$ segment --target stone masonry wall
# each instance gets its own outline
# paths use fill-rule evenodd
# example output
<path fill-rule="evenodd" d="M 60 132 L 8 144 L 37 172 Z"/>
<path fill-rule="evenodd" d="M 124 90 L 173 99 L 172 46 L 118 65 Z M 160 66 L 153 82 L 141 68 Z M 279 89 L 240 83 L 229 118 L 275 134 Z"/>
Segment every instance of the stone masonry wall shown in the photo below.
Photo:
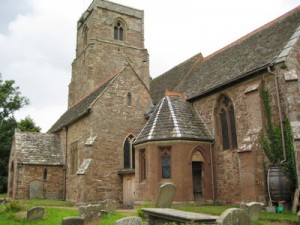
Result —
<path fill-rule="evenodd" d="M 150 101 L 150 95 L 148 91 L 141 81 L 136 75 L 130 66 L 127 66 L 125 70 L 120 74 L 112 84 L 101 96 L 92 107 L 90 115 L 69 126 L 68 131 L 68 146 L 75 141 L 78 141 L 79 159 L 79 165 L 86 159 L 93 159 L 84 175 L 70 175 L 68 171 L 67 182 L 67 200 L 90 202 L 95 202 L 108 199 L 112 199 L 118 202 L 122 202 L 122 177 L 117 175 L 117 171 L 123 169 L 123 144 L 126 138 L 130 133 L 136 137 L 146 122 L 144 115 Z M 127 107 L 127 95 L 130 91 L 132 98 L 132 105 Z M 86 145 L 86 140 L 90 137 L 95 137 L 94 142 L 90 145 Z M 70 148 L 68 147 L 68 161 L 70 156 Z"/>
<path fill-rule="evenodd" d="M 24 165 L 18 165 L 18 172 L 17 177 L 18 187 L 16 197 L 23 199 L 29 198 L 31 196 L 29 195 L 30 191 L 29 186 L 32 181 L 39 181 L 43 183 L 44 198 L 49 199 L 63 199 L 63 166 L 46 166 Z M 47 179 L 44 179 L 44 173 L 45 167 L 47 170 Z"/>
<path fill-rule="evenodd" d="M 125 64 L 129 61 L 136 72 L 147 86 L 149 86 L 150 79 L 149 72 L 149 59 L 147 51 L 144 47 L 144 34 L 143 13 L 138 17 L 108 10 L 104 8 L 95 7 L 91 13 L 87 16 L 82 24 L 78 28 L 77 35 L 77 41 L 76 58 L 72 65 L 72 79 L 69 88 L 69 107 L 73 105 L 118 71 L 123 68 Z M 126 29 L 124 29 L 125 37 L 124 41 L 114 40 L 113 33 L 114 23 L 117 18 L 122 19 L 126 24 Z M 84 30 L 87 26 L 87 42 L 86 45 L 83 41 Z"/>
<path fill-rule="evenodd" d="M 264 119 L 260 97 L 260 90 L 263 84 L 271 91 L 273 112 L 277 119 L 278 112 L 276 106 L 274 91 L 274 81 L 271 76 L 265 75 L 265 82 L 259 77 L 254 78 L 227 89 L 221 92 L 199 100 L 194 102 L 194 106 L 198 111 L 209 128 L 215 138 L 215 143 L 213 146 L 214 169 L 216 196 L 217 200 L 228 203 L 246 201 L 265 201 L 266 197 L 265 177 L 265 172 L 263 168 L 264 154 L 259 144 L 259 133 L 262 128 Z M 230 150 L 222 150 L 222 146 L 218 129 L 218 122 L 216 110 L 218 100 L 222 93 L 229 96 L 234 106 L 236 123 L 236 130 L 238 142 L 238 149 Z"/>

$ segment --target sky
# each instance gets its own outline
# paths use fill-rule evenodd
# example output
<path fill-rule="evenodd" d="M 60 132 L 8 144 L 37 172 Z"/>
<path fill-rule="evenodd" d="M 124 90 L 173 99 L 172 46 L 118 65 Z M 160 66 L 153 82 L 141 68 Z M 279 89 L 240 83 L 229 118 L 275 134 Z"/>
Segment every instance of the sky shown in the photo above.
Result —
<path fill-rule="evenodd" d="M 76 24 L 81 15 L 93 0 L 0 0 L 0 71 L 3 80 L 15 80 L 23 96 L 29 98 L 31 104 L 18 111 L 15 115 L 18 121 L 29 115 L 38 126 L 42 127 L 42 132 L 47 132 L 56 121 L 67 109 L 68 88 L 71 78 L 71 65 L 75 56 L 76 32 Z M 148 50 L 150 57 L 150 73 L 153 78 L 167 71 L 173 67 L 200 52 L 205 57 L 233 42 L 241 37 L 278 17 L 299 5 L 299 0 L 207 0 L 111 0 L 117 3 L 144 10 L 145 14 L 145 46 Z"/>

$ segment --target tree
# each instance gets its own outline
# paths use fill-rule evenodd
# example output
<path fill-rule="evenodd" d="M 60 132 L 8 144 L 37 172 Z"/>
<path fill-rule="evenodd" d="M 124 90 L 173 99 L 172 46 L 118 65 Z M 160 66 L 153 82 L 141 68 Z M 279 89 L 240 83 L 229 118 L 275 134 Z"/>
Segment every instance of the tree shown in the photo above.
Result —
<path fill-rule="evenodd" d="M 28 115 L 26 118 L 21 120 L 18 124 L 18 129 L 20 129 L 22 131 L 36 132 L 40 132 L 41 128 L 35 124 L 35 123 Z"/>
<path fill-rule="evenodd" d="M 15 128 L 17 127 L 17 123 L 14 117 L 14 112 L 18 110 L 29 103 L 28 99 L 22 96 L 19 90 L 19 87 L 14 86 L 15 81 L 11 80 L 3 81 L 0 73 L 0 193 L 6 192 L 7 185 L 8 163 L 11 147 L 12 139 L 14 132 Z"/>

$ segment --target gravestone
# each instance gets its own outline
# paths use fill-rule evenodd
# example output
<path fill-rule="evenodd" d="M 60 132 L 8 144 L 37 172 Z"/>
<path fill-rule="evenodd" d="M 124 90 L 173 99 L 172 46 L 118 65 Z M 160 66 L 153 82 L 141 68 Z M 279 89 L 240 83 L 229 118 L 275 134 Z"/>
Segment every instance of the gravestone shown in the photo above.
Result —
<path fill-rule="evenodd" d="M 176 191 L 176 186 L 174 184 L 170 183 L 166 183 L 162 185 L 161 184 L 160 189 L 159 196 L 156 205 L 159 208 L 170 208 L 172 204 L 173 199 Z"/>
<path fill-rule="evenodd" d="M 39 220 L 43 218 L 45 209 L 44 207 L 34 207 L 28 210 L 27 211 L 27 220 L 30 221 Z"/>
<path fill-rule="evenodd" d="M 249 202 L 251 203 L 242 204 L 241 203 L 240 208 L 246 211 L 249 215 L 251 220 L 253 221 L 257 220 L 264 204 L 257 202 Z"/>
<path fill-rule="evenodd" d="M 222 225 L 251 225 L 251 221 L 250 217 L 246 211 L 242 209 L 235 208 L 231 208 L 224 211 L 217 220 L 217 224 Z"/>
<path fill-rule="evenodd" d="M 43 183 L 39 181 L 32 181 L 30 184 L 30 198 L 32 199 L 39 198 L 37 199 L 42 199 L 43 197 Z"/>
<path fill-rule="evenodd" d="M 67 218 L 63 218 L 62 221 L 62 225 L 84 225 L 84 219 L 80 217 L 65 217 Z"/>
<path fill-rule="evenodd" d="M 142 223 L 142 219 L 140 217 L 132 216 L 131 217 L 127 217 L 117 220 L 115 224 L 118 225 L 141 225 Z"/>

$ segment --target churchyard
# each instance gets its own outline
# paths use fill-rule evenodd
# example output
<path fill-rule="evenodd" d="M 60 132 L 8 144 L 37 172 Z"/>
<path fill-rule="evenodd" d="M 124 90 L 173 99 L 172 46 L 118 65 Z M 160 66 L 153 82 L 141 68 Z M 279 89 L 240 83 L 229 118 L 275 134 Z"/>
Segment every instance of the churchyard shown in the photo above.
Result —
<path fill-rule="evenodd" d="M 26 200 L 18 200 L 7 199 L 5 195 L 0 195 L 0 199 L 4 199 L 9 202 L 2 202 L 0 205 L 0 218 L 1 224 L 10 225 L 24 225 L 28 224 L 33 225 L 43 225 L 53 224 L 61 225 L 63 218 L 72 217 L 78 218 L 80 213 L 77 206 L 70 202 L 51 200 L 34 199 Z M 142 224 L 145 224 L 145 218 L 142 208 L 155 208 L 155 204 L 147 204 L 139 206 L 132 210 L 117 210 L 107 213 L 103 213 L 98 220 L 93 220 L 84 224 L 93 225 L 113 225 L 122 218 L 135 216 L 137 217 L 141 217 L 143 221 Z M 298 218 L 296 214 L 286 210 L 281 213 L 269 213 L 263 210 L 262 210 L 259 216 L 258 220 L 252 222 L 253 225 L 294 225 L 298 224 Z M 216 216 L 220 216 L 224 211 L 230 208 L 235 207 L 239 208 L 239 205 L 198 205 L 200 206 L 185 204 L 187 205 L 182 204 L 178 205 L 173 203 L 172 209 L 183 211 L 208 214 Z M 33 220 L 27 220 L 27 211 L 35 207 L 44 207 L 44 214 L 41 219 Z"/>

